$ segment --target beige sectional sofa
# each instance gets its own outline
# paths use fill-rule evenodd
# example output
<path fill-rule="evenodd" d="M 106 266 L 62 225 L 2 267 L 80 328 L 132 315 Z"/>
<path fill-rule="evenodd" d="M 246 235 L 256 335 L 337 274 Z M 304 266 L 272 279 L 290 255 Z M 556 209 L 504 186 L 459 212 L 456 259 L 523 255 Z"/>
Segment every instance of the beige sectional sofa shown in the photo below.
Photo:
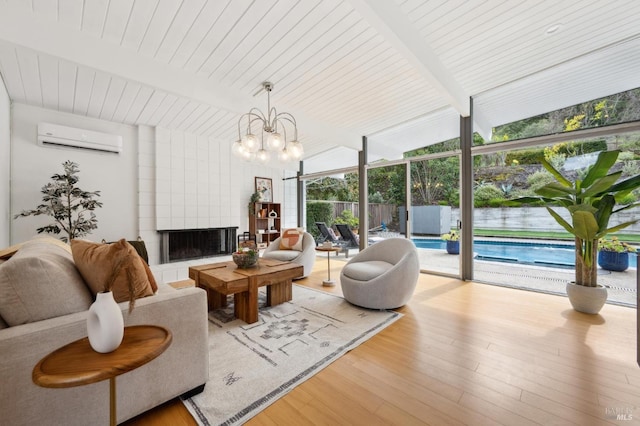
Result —
<path fill-rule="evenodd" d="M 86 316 L 92 297 L 84 294 L 82 288 L 62 282 L 65 273 L 69 274 L 69 281 L 77 280 L 68 263 L 74 261 L 68 249 L 57 244 L 44 245 L 42 241 L 24 244 L 32 253 L 15 258 L 0 264 L 0 316 L 10 316 L 0 321 L 0 423 L 10 425 L 76 425 L 107 424 L 109 419 L 109 380 L 79 387 L 54 389 L 39 387 L 32 382 L 32 370 L 39 360 L 59 347 L 86 336 Z M 167 285 L 160 284 L 155 295 L 138 299 L 133 311 L 129 314 L 127 302 L 120 303 L 126 325 L 153 324 L 164 326 L 172 332 L 173 339 L 169 348 L 157 358 L 137 369 L 117 377 L 117 422 L 122 422 L 182 394 L 201 391 L 208 377 L 208 330 L 206 292 L 197 288 L 175 289 Z M 27 279 L 32 285 L 16 286 L 16 281 L 22 278 L 15 272 L 26 263 L 30 275 Z M 44 288 L 38 299 L 38 286 Z M 42 319 L 37 317 L 48 316 L 53 312 L 55 316 Z M 60 313 L 66 309 L 77 312 Z M 46 308 L 37 309 L 38 303 Z M 60 301 L 73 299 L 70 303 Z M 34 280 L 41 281 L 33 286 Z M 27 297 L 35 300 L 25 301 Z"/>

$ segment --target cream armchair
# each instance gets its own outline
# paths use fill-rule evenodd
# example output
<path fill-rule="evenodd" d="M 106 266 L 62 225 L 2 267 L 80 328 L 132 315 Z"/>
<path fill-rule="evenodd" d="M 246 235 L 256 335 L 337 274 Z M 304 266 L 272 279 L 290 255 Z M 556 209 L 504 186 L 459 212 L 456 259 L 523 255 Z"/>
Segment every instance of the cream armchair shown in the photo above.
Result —
<path fill-rule="evenodd" d="M 379 242 L 366 248 L 353 257 L 343 268 L 340 275 L 340 281 L 344 298 L 352 304 L 371 309 L 392 309 L 405 305 L 411 297 L 415 289 L 420 271 L 419 259 L 415 245 L 409 239 L 399 238 L 390 238 Z"/>
<path fill-rule="evenodd" d="M 308 276 L 312 271 L 316 258 L 315 246 L 316 247 L 314 237 L 306 231 L 303 236 L 303 240 L 302 251 L 292 250 L 280 250 L 280 244 L 281 238 L 278 238 L 269 244 L 269 245 L 263 252 L 262 257 L 284 261 L 288 261 L 300 264 L 303 266 L 304 271 L 302 276 L 297 278 L 303 278 Z"/>

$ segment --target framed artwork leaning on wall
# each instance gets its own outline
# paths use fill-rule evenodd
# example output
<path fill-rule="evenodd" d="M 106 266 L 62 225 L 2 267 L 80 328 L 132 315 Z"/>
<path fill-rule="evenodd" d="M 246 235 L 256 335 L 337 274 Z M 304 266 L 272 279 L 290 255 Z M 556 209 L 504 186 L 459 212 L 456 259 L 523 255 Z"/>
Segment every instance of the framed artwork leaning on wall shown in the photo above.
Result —
<path fill-rule="evenodd" d="M 255 191 L 260 195 L 259 202 L 273 202 L 272 179 L 269 178 L 255 177 Z"/>

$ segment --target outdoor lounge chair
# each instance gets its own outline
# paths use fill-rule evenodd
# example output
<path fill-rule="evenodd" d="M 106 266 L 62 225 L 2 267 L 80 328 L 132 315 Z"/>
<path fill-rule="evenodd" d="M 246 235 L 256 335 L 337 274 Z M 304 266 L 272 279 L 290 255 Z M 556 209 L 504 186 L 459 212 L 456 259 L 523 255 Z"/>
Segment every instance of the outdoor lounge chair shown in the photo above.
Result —
<path fill-rule="evenodd" d="M 349 249 L 354 248 L 359 248 L 359 236 L 353 233 L 349 226 L 345 224 L 336 224 L 338 231 L 341 235 L 343 240 L 347 243 L 343 246 L 343 250 L 345 253 L 345 257 L 348 258 L 349 253 Z M 375 241 L 369 240 L 369 243 L 371 244 Z"/>
<path fill-rule="evenodd" d="M 334 233 L 332 229 L 328 228 L 325 222 L 315 222 L 315 223 L 319 230 L 321 234 L 321 239 L 319 242 L 331 241 L 330 242 L 335 245 L 341 245 L 345 243 L 345 241 L 341 239 Z"/>
<path fill-rule="evenodd" d="M 316 225 L 321 233 L 321 235 L 316 243 L 322 243 L 326 241 L 330 241 L 333 245 L 338 247 L 343 248 L 348 245 L 348 242 L 344 240 L 340 237 L 336 235 L 332 228 L 327 227 L 326 222 L 315 222 Z M 348 258 L 348 250 L 340 250 L 345 252 Z M 335 253 L 337 257 L 340 252 L 336 251 Z"/>

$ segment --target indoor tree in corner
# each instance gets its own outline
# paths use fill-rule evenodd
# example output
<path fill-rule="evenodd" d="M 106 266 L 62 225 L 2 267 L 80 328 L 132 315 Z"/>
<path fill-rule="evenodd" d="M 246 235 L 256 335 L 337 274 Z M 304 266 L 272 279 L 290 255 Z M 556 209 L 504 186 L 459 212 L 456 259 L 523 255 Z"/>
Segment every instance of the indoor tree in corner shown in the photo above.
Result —
<path fill-rule="evenodd" d="M 55 222 L 37 229 L 37 233 L 47 233 L 58 234 L 63 230 L 68 235 L 60 238 L 67 243 L 72 239 L 82 237 L 90 233 L 92 229 L 97 229 L 97 219 L 93 211 L 98 207 L 102 207 L 102 203 L 93 198 L 100 196 L 100 191 L 84 191 L 77 187 L 79 169 L 77 164 L 68 160 L 63 163 L 64 174 L 55 174 L 51 177 L 52 181 L 42 187 L 41 192 L 43 194 L 42 203 L 32 210 L 24 210 L 13 218 L 32 216 L 47 215 L 52 217 Z"/>

